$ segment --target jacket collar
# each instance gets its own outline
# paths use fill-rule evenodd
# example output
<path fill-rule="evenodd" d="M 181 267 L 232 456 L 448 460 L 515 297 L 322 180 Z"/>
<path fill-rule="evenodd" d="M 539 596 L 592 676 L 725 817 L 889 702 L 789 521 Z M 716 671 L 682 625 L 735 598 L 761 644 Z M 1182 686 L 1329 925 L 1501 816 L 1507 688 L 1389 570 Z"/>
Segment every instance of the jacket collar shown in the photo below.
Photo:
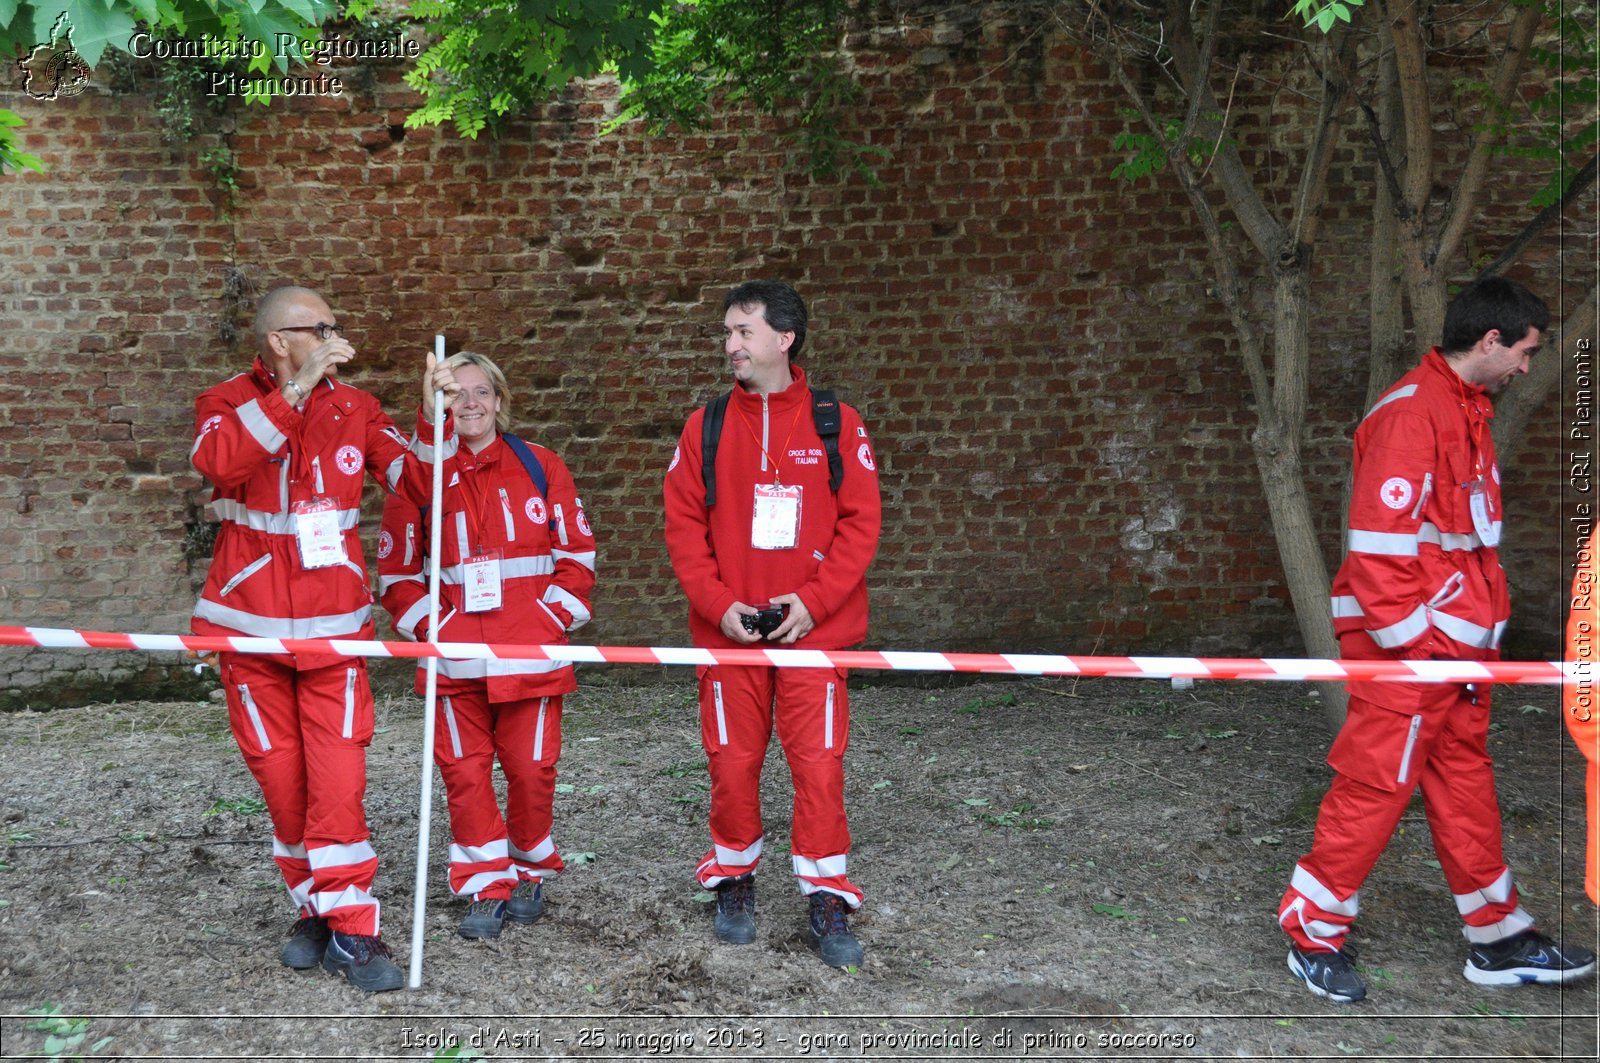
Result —
<path fill-rule="evenodd" d="M 770 394 L 767 398 L 767 407 L 768 411 L 788 409 L 801 404 L 810 404 L 811 398 L 804 370 L 791 362 L 790 369 L 794 381 L 783 391 Z M 762 406 L 761 396 L 736 384 L 733 389 L 733 401 L 743 408 L 756 413 Z"/>

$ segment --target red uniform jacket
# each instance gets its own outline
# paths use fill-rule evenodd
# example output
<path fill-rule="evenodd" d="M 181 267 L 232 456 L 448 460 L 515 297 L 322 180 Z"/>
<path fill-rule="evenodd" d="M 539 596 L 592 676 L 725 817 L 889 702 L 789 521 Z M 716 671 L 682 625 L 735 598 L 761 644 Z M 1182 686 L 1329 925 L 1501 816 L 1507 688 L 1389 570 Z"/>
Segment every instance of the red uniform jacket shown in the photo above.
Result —
<path fill-rule="evenodd" d="M 195 468 L 215 485 L 210 507 L 220 523 L 208 576 L 190 626 L 200 635 L 238 634 L 274 638 L 372 638 L 374 631 L 371 590 L 358 532 L 362 487 L 369 472 L 388 489 L 427 502 L 431 486 L 431 425 L 413 442 L 398 430 L 371 394 L 327 377 L 307 397 L 303 413 L 288 404 L 259 358 L 251 369 L 204 392 L 196 401 L 196 431 L 190 458 Z M 302 565 L 293 506 L 316 498 L 333 500 L 347 558 L 340 565 L 307 569 Z M 317 667 L 334 658 L 296 657 L 301 667 Z M 447 455 L 457 445 L 452 432 L 444 445 Z"/>
<path fill-rule="evenodd" d="M 553 451 L 529 442 L 548 478 L 549 498 L 542 497 L 517 456 L 500 437 L 475 456 L 464 446 L 446 465 L 441 534 L 440 641 L 511 644 L 561 645 L 591 617 L 590 598 L 595 581 L 596 542 L 569 470 Z M 430 602 L 425 559 L 431 536 L 418 507 L 402 497 L 389 497 L 385 507 L 378 552 L 381 597 L 398 633 L 409 639 L 427 639 Z M 565 694 L 577 688 L 571 664 L 545 660 L 440 660 L 438 689 L 446 694 L 485 683 L 491 703 Z M 502 606 L 490 611 L 464 611 L 464 559 L 487 551 L 500 554 Z M 426 668 L 418 667 L 417 690 L 423 692 Z"/>
<path fill-rule="evenodd" d="M 1509 592 L 1496 547 L 1501 527 L 1500 477 L 1490 426 L 1494 408 L 1483 390 L 1462 380 L 1435 348 L 1378 401 L 1356 430 L 1347 555 L 1332 587 L 1335 630 L 1341 635 L 1364 631 L 1370 640 L 1372 655 L 1412 659 L 1494 659 L 1509 612 Z"/>
<path fill-rule="evenodd" d="M 725 417 L 716 459 L 717 505 L 706 510 L 702 465 L 702 408 L 689 417 L 665 478 L 666 541 L 674 571 L 689 600 L 691 637 L 695 645 L 709 647 L 736 646 L 720 630 L 721 620 L 735 600 L 756 606 L 781 593 L 799 593 L 816 626 L 794 645 L 821 649 L 844 648 L 865 639 L 869 609 L 864 576 L 876 551 L 881 525 L 881 508 L 876 465 L 866 430 L 856 409 L 842 403 L 840 445 L 844 477 L 837 494 L 830 489 L 828 461 L 814 422 L 811 394 L 802 369 L 792 365 L 794 383 L 783 392 L 763 397 L 735 386 Z M 777 482 L 802 487 L 800 527 L 795 548 L 758 550 L 751 545 L 755 485 Z"/>

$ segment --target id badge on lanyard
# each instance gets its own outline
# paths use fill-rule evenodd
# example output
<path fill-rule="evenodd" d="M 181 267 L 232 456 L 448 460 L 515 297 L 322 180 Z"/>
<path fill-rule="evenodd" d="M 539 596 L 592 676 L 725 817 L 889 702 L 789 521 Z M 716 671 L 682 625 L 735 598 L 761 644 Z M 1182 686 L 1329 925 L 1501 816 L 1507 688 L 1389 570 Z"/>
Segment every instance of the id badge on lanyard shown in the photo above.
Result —
<path fill-rule="evenodd" d="M 501 551 L 489 550 L 465 559 L 463 563 L 464 574 L 463 597 L 464 611 L 470 613 L 485 612 L 499 609 L 503 603 L 501 572 Z"/>
<path fill-rule="evenodd" d="M 339 511 L 337 501 L 327 497 L 319 497 L 295 503 L 292 509 L 296 536 L 302 567 L 309 570 L 340 565 L 347 561 L 343 533 L 339 525 Z"/>
<path fill-rule="evenodd" d="M 801 511 L 802 489 L 799 485 L 792 486 L 756 484 L 754 488 L 754 501 L 752 525 L 752 547 L 756 549 L 790 549 L 797 545 Z"/>
<path fill-rule="evenodd" d="M 1475 530 L 1482 543 L 1488 547 L 1497 547 L 1500 539 L 1500 530 L 1493 520 L 1492 504 L 1484 478 L 1480 476 L 1470 484 L 1469 507 Z"/>

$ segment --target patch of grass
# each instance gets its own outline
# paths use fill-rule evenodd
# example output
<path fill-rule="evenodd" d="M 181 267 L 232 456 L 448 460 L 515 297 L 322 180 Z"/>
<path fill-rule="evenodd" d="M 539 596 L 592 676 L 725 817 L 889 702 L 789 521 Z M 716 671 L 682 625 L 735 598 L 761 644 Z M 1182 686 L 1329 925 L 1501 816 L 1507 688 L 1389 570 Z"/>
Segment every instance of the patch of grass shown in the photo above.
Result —
<path fill-rule="evenodd" d="M 1002 695 L 985 697 L 977 697 L 969 700 L 956 710 L 958 714 L 969 715 L 976 715 L 985 709 L 1016 705 L 1018 701 L 1015 695 L 1008 693 Z"/>
<path fill-rule="evenodd" d="M 266 811 L 266 803 L 261 797 L 241 797 L 239 798 L 225 798 L 217 799 L 209 809 L 203 813 L 203 817 L 213 817 L 228 811 L 243 816 L 251 816 L 258 815 Z"/>
<path fill-rule="evenodd" d="M 1027 830 L 1043 830 L 1052 828 L 1056 825 L 1053 819 L 1027 816 L 1026 813 L 1032 811 L 1035 806 L 1028 803 L 1019 803 L 1003 813 L 980 813 L 978 819 L 984 824 L 997 827 Z"/>

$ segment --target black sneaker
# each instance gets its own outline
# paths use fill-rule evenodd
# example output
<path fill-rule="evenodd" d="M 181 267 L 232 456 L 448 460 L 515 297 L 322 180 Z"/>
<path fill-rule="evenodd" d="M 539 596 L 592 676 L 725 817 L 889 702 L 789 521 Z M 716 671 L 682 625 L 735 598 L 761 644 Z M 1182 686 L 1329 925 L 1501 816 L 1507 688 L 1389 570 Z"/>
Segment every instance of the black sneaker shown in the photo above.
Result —
<path fill-rule="evenodd" d="M 726 880 L 716 887 L 715 933 L 718 940 L 729 944 L 750 944 L 756 939 L 755 912 L 756 908 L 754 879 L 752 875 L 746 875 Z"/>
<path fill-rule="evenodd" d="M 353 986 L 368 992 L 390 991 L 401 988 L 403 978 L 400 969 L 393 961 L 391 951 L 379 936 L 348 935 L 334 930 L 321 961 L 323 968 L 332 973 L 345 975 Z"/>
<path fill-rule="evenodd" d="M 1530 929 L 1498 942 L 1472 945 L 1463 974 L 1470 982 L 1488 986 L 1507 986 L 1527 983 L 1560 984 L 1587 977 L 1595 972 L 1595 953 L 1580 946 L 1559 946 L 1537 931 Z"/>
<path fill-rule="evenodd" d="M 1287 962 L 1289 970 L 1302 980 L 1313 993 L 1337 1003 L 1350 1003 L 1362 1000 L 1366 997 L 1366 986 L 1355 970 L 1351 959 L 1353 952 L 1335 950 L 1307 952 L 1295 946 L 1288 951 Z"/>
<path fill-rule="evenodd" d="M 505 918 L 518 924 L 530 924 L 536 922 L 544 914 L 544 903 L 542 897 L 542 883 L 536 879 L 524 879 L 518 884 L 507 903 Z"/>
<path fill-rule="evenodd" d="M 496 899 L 486 899 L 472 902 L 458 929 L 461 936 L 470 939 L 495 939 L 501 934 L 508 907 L 506 900 Z"/>
<path fill-rule="evenodd" d="M 848 906 L 842 898 L 833 893 L 819 892 L 811 895 L 808 931 L 808 943 L 817 950 L 825 963 L 836 968 L 859 967 L 864 960 L 864 949 L 856 937 L 850 932 L 847 920 Z"/>
<path fill-rule="evenodd" d="M 320 963 L 332 932 L 324 918 L 313 916 L 302 916 L 292 927 L 280 953 L 281 963 L 298 971 L 312 969 Z"/>

